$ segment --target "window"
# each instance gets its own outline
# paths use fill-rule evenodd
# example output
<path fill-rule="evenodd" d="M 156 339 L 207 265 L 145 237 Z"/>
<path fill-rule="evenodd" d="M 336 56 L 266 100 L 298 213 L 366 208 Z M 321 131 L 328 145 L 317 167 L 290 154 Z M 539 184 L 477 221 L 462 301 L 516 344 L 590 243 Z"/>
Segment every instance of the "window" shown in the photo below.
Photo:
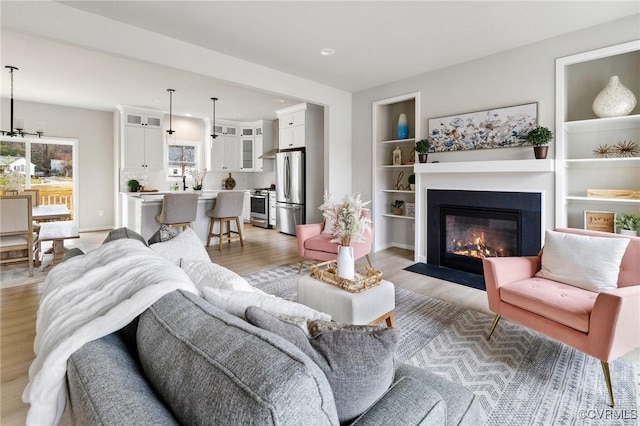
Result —
<path fill-rule="evenodd" d="M 168 173 L 169 177 L 180 177 L 184 175 L 189 175 L 194 171 L 199 169 L 200 161 L 200 157 L 199 153 L 200 145 L 199 143 L 182 143 L 178 142 L 168 146 Z"/>

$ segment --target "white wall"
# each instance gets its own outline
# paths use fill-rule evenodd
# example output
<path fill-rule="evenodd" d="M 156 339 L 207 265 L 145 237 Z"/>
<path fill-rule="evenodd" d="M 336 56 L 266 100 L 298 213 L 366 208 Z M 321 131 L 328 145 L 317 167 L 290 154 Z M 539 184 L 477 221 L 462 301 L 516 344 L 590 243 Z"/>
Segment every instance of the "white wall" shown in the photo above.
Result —
<path fill-rule="evenodd" d="M 353 99 L 353 142 L 352 151 L 353 163 L 352 190 L 362 192 L 364 199 L 371 199 L 373 190 L 372 173 L 372 102 L 416 91 L 421 91 L 422 138 L 428 133 L 428 119 L 455 114 L 534 102 L 538 102 L 538 123 L 554 130 L 555 112 L 555 59 L 640 38 L 639 15 L 623 19 L 482 58 L 354 94 Z M 516 159 L 533 158 L 531 147 L 495 149 L 461 152 L 430 154 L 429 161 L 438 160 L 442 162 L 451 161 Z M 547 181 L 545 190 L 553 200 L 554 188 L 552 179 Z M 551 218 L 554 207 L 552 203 L 545 207 L 551 211 L 546 216 Z M 552 141 L 550 148 L 550 158 L 554 157 L 554 146 Z M 547 223 L 550 228 L 554 223 Z"/>
<path fill-rule="evenodd" d="M 45 122 L 45 136 L 78 139 L 78 170 L 74 170 L 74 178 L 78 180 L 79 204 L 76 208 L 76 216 L 79 220 L 78 225 L 80 230 L 110 229 L 114 224 L 114 199 L 115 193 L 113 140 L 114 140 L 113 126 L 114 112 L 109 112 L 67 107 L 14 100 L 14 109 L 16 117 L 24 118 L 28 132 L 35 129 L 35 122 Z M 8 99 L 2 99 L 1 117 L 2 129 L 9 129 L 10 104 Z M 100 217 L 97 210 L 102 210 L 105 214 Z"/>

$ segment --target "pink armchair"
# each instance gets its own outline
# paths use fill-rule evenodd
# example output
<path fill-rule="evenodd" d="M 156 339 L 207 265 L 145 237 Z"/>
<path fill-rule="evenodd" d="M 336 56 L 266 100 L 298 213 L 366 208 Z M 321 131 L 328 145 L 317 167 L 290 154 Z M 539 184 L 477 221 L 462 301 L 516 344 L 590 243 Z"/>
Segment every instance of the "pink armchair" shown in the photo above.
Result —
<path fill-rule="evenodd" d="M 541 256 L 493 258 L 483 260 L 484 271 L 489 307 L 496 315 L 487 339 L 491 337 L 499 320 L 503 316 L 594 357 L 601 361 L 611 406 L 615 405 L 609 367 L 609 362 L 640 346 L 640 238 L 578 229 L 561 228 L 554 231 L 598 237 L 631 238 L 623 256 L 618 277 L 617 288 L 597 293 L 535 276 L 541 267 Z"/>
<path fill-rule="evenodd" d="M 298 274 L 300 272 L 306 259 L 312 259 L 322 261 L 328 261 L 337 259 L 337 256 L 339 244 L 329 242 L 335 237 L 332 234 L 324 233 L 324 223 L 313 224 L 297 225 L 296 232 L 298 251 L 301 258 Z M 373 230 L 365 234 L 365 241 L 360 243 L 352 242 L 351 245 L 354 251 L 354 258 L 357 260 L 364 256 L 367 260 L 369 266 L 372 266 L 369 255 L 371 251 L 373 240 Z M 368 218 L 370 215 L 370 210 L 364 209 L 362 214 Z"/>

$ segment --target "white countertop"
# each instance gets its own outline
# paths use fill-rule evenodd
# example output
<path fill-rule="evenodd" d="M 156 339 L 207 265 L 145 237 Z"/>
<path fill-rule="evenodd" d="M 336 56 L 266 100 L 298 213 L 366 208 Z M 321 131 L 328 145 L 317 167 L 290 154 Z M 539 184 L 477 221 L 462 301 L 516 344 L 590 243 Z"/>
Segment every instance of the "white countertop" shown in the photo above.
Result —
<path fill-rule="evenodd" d="M 130 192 L 122 193 L 133 198 L 137 198 L 141 199 L 144 203 L 162 201 L 165 194 L 188 193 L 193 193 L 193 190 L 189 190 L 185 191 L 168 191 L 146 192 Z M 199 195 L 201 200 L 215 199 L 218 193 L 226 191 L 227 190 L 202 190 Z M 253 190 L 247 189 L 238 189 L 235 191 L 244 191 L 248 193 Z"/>

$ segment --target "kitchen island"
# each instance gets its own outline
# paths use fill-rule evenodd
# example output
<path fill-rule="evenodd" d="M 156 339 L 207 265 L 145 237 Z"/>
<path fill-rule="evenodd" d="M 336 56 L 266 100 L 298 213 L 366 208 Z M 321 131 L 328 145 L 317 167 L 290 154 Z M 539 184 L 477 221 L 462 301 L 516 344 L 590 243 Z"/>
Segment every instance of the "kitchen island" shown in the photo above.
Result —
<path fill-rule="evenodd" d="M 123 221 L 122 225 L 140 234 L 147 240 L 157 231 L 161 224 L 156 220 L 156 216 L 160 214 L 162 207 L 162 201 L 165 193 L 175 193 L 178 191 L 166 191 L 162 192 L 149 192 L 145 193 L 133 192 L 121 192 L 122 219 Z M 192 228 L 203 243 L 206 244 L 209 222 L 209 218 L 205 213 L 213 208 L 218 193 L 224 190 L 204 190 L 200 194 L 196 216 L 196 220 L 191 224 Z M 243 208 L 241 223 L 248 222 L 250 213 L 250 190 L 244 190 L 245 194 L 245 202 Z M 216 223 L 215 233 L 219 233 L 219 223 Z M 217 244 L 217 238 L 213 238 L 211 244 Z M 235 224 L 232 224 L 232 230 L 235 230 Z"/>

